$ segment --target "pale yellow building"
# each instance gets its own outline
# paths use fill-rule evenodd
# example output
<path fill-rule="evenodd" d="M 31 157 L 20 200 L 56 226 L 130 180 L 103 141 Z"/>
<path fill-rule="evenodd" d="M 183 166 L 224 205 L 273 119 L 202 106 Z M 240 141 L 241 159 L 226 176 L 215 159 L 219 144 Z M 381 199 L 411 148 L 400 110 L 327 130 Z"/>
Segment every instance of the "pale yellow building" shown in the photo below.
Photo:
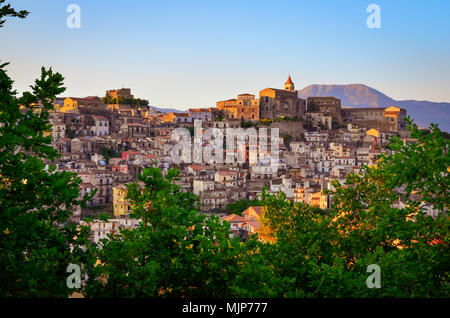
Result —
<path fill-rule="evenodd" d="M 113 207 L 114 217 L 118 217 L 122 215 L 127 215 L 131 213 L 132 211 L 131 203 L 129 201 L 126 197 L 127 195 L 127 190 L 126 186 L 122 184 L 123 185 L 114 186 L 113 189 Z"/>
<path fill-rule="evenodd" d="M 314 207 L 318 207 L 321 209 L 326 209 L 328 208 L 327 195 L 322 192 L 324 191 L 318 191 L 320 192 L 313 193 L 311 194 L 310 199 L 310 206 Z"/>
<path fill-rule="evenodd" d="M 55 111 L 65 113 L 79 113 L 79 108 L 85 106 L 100 108 L 104 107 L 104 106 L 100 98 L 95 96 L 88 96 L 90 97 L 83 98 L 69 97 L 65 98 L 62 106 L 58 105 L 55 105 Z"/>
<path fill-rule="evenodd" d="M 55 107 L 55 110 L 59 112 L 66 113 L 78 113 L 78 103 L 77 99 L 69 97 L 65 99 L 62 106 L 59 106 Z"/>

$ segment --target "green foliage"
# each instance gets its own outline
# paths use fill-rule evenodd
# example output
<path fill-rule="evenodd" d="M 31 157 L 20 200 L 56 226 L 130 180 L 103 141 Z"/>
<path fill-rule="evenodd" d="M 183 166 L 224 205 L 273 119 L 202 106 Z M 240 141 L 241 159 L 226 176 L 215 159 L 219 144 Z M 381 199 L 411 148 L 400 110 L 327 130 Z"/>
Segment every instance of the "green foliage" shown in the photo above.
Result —
<path fill-rule="evenodd" d="M 283 133 L 283 138 L 284 144 L 286 148 L 290 149 L 290 145 L 293 139 L 294 138 L 290 135 L 286 133 L 284 135 Z"/>
<path fill-rule="evenodd" d="M 147 106 L 149 105 L 149 101 L 144 99 L 136 98 L 125 98 L 122 96 L 118 96 L 120 97 L 113 98 L 110 96 L 106 96 L 102 98 L 102 102 L 106 104 L 120 104 L 129 105 L 133 107 L 143 106 Z"/>
<path fill-rule="evenodd" d="M 0 274 L 0 297 L 50 297 L 67 296 L 69 291 L 65 283 L 67 266 L 71 260 L 69 245 L 73 240 L 75 228 L 64 224 L 71 215 L 74 206 L 83 204 L 83 200 L 78 200 L 80 179 L 75 173 L 56 172 L 54 166 L 47 169 L 42 159 L 54 160 L 58 155 L 57 151 L 51 147 L 51 136 L 45 137 L 43 132 L 51 130 L 48 111 L 53 109 L 52 100 L 65 90 L 62 86 L 63 77 L 58 73 L 42 68 L 41 76 L 32 87 L 32 91 L 24 93 L 22 97 L 18 98 L 12 88 L 13 81 L 7 76 L 4 63 L 0 68 L 0 175 L 1 182 L 0 201 Z M 31 104 L 38 101 L 42 102 L 43 110 L 37 113 Z"/>
<path fill-rule="evenodd" d="M 251 122 L 242 121 L 241 124 L 241 128 L 250 128 L 254 126 L 255 125 Z"/>
<path fill-rule="evenodd" d="M 6 21 L 4 18 L 9 16 L 10 17 L 17 17 L 22 19 L 26 17 L 26 16 L 30 13 L 25 10 L 17 11 L 13 8 L 12 8 L 10 4 L 2 5 L 6 1 L 4 0 L 0 0 L 0 27 L 4 27 L 3 26 Z"/>
<path fill-rule="evenodd" d="M 72 209 L 77 205 L 85 206 L 85 201 L 90 199 L 89 195 L 79 200 L 79 185 L 82 181 L 75 173 L 57 172 L 55 165 L 45 165 L 43 160 L 53 161 L 58 155 L 57 151 L 51 147 L 51 135 L 46 138 L 45 133 L 51 130 L 49 119 L 49 111 L 53 109 L 53 100 L 66 89 L 62 87 L 63 77 L 58 73 L 42 68 L 40 77 L 31 88 L 32 92 L 25 92 L 21 98 L 17 97 L 17 92 L 12 89 L 13 82 L 5 71 L 6 64 L 1 64 L 0 69 L 0 236 L 0 297 L 67 297 L 70 291 L 66 285 L 68 263 L 77 263 L 83 242 L 89 234 L 86 229 L 78 229 L 73 225 L 66 223 L 72 214 Z M 25 11 L 16 12 L 9 4 L 2 6 L 3 0 L 0 0 L 0 28 L 5 23 L 4 17 L 11 16 L 23 18 L 29 13 Z M 39 112 L 31 105 L 37 102 L 42 103 L 43 107 Z"/>
<path fill-rule="evenodd" d="M 189 126 L 185 128 L 188 129 L 189 132 L 191 137 L 194 137 L 195 133 L 195 129 L 194 126 Z"/>
<path fill-rule="evenodd" d="M 110 158 L 120 157 L 120 153 L 116 152 L 113 148 L 104 147 L 101 149 L 101 153 L 104 158 L 105 158 L 107 164 L 108 163 Z"/>
<path fill-rule="evenodd" d="M 450 139 L 450 133 L 444 131 L 440 131 L 441 136 L 445 139 Z M 432 132 L 428 129 L 420 129 L 421 133 L 422 132 L 426 135 L 430 134 Z"/>
<path fill-rule="evenodd" d="M 432 124 L 430 128 L 430 133 L 426 134 L 422 131 L 409 119 L 407 119 L 407 125 L 411 132 L 411 137 L 418 141 L 405 144 L 397 137 L 390 146 L 393 154 L 383 154 L 380 159 L 380 164 L 386 171 L 386 182 L 390 188 L 406 185 L 405 192 L 403 199 L 413 201 L 410 196 L 413 191 L 421 197 L 421 200 L 431 203 L 442 211 L 448 210 L 450 206 L 448 193 L 450 185 L 450 181 L 448 168 L 450 164 L 450 152 L 449 154 L 450 141 L 442 136 L 440 131 L 436 125 Z"/>
<path fill-rule="evenodd" d="M 259 123 L 266 126 L 270 126 L 273 121 L 270 119 L 264 119 L 264 118 L 260 120 Z"/>
<path fill-rule="evenodd" d="M 333 120 L 332 123 L 332 129 L 335 130 L 343 128 L 347 128 L 347 125 L 344 124 L 340 124 Z"/>

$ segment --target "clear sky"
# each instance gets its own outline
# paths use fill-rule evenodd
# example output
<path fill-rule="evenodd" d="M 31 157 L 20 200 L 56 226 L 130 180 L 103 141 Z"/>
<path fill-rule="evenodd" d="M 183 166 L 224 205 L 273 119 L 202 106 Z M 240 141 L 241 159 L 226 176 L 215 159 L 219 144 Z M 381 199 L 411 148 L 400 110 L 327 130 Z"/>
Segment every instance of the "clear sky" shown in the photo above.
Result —
<path fill-rule="evenodd" d="M 41 65 L 51 66 L 65 77 L 67 90 L 64 96 L 103 96 L 106 89 L 130 87 L 136 97 L 149 99 L 151 105 L 181 109 L 214 106 L 216 101 L 235 97 L 239 92 L 256 94 L 265 87 L 282 87 L 289 73 L 298 89 L 313 84 L 339 84 L 362 83 L 377 89 L 395 99 L 414 99 L 450 102 L 450 1 L 446 0 L 316 0 L 306 1 L 224 0 L 190 1 L 104 0 L 9 0 L 18 9 L 26 9 L 31 12 L 26 20 L 10 19 L 0 31 L 0 60 L 12 62 L 8 69 L 10 75 L 16 80 L 15 87 L 20 92 L 27 88 L 39 74 Z M 368 4 L 377 3 L 381 9 L 381 29 L 369 29 L 366 24 Z M 81 29 L 69 29 L 66 25 L 68 4 L 79 4 L 81 11 Z"/>

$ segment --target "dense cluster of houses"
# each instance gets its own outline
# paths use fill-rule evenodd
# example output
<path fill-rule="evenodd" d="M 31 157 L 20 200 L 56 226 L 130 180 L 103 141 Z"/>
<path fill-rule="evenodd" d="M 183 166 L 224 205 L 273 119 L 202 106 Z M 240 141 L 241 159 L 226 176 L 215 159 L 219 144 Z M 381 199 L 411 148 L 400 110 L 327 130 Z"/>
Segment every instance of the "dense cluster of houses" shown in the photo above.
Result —
<path fill-rule="evenodd" d="M 322 209 L 328 209 L 333 200 L 323 192 L 331 187 L 331 181 L 335 179 L 343 182 L 349 173 L 359 172 L 364 165 L 372 165 L 392 136 L 400 136 L 406 138 L 403 119 L 405 111 L 396 107 L 367 111 L 370 120 L 365 121 L 363 116 L 352 118 L 356 112 L 340 107 L 340 101 L 334 97 L 301 99 L 298 95 L 293 83 L 289 77 L 284 89 L 263 89 L 258 100 L 251 94 L 240 94 L 237 99 L 218 102 L 215 108 L 192 108 L 184 113 L 167 113 L 155 111 L 150 107 L 134 106 L 118 104 L 103 104 L 99 97 L 76 98 L 72 97 L 55 99 L 55 108 L 50 117 L 52 125 L 51 133 L 53 146 L 62 154 L 57 163 L 58 170 L 77 172 L 81 180 L 81 195 L 97 190 L 85 208 L 78 208 L 71 219 L 75 222 L 81 222 L 86 217 L 105 213 L 111 216 L 110 224 L 102 225 L 100 221 L 93 224 L 94 240 L 98 240 L 121 226 L 129 227 L 136 226 L 136 221 L 126 221 L 132 208 L 127 198 L 126 184 L 137 180 L 137 176 L 146 167 L 159 167 L 164 172 L 175 165 L 180 171 L 180 178 L 177 182 L 183 191 L 195 193 L 200 199 L 199 213 L 215 213 L 231 223 L 234 236 L 257 232 L 262 207 L 251 207 L 240 216 L 227 214 L 226 205 L 234 201 L 258 199 L 264 186 L 271 193 L 283 192 L 288 200 L 306 203 Z M 178 141 L 171 137 L 174 129 L 182 127 L 193 127 L 196 120 L 201 120 L 202 129 L 214 128 L 224 131 L 228 128 L 240 128 L 249 121 L 254 128 L 280 128 L 277 170 L 260 159 L 251 159 L 248 140 L 245 144 L 245 160 L 229 162 L 173 163 L 172 150 Z M 111 96 L 133 98 L 129 89 L 106 91 Z M 225 148 L 224 152 L 237 151 Z"/>

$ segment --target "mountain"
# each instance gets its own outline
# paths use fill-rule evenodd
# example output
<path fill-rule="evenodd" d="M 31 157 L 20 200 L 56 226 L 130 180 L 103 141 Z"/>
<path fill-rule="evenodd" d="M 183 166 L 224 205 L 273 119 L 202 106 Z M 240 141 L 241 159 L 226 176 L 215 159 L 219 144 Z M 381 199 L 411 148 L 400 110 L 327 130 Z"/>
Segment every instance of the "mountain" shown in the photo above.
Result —
<path fill-rule="evenodd" d="M 435 123 L 439 124 L 440 129 L 449 132 L 450 130 L 450 103 L 446 102 L 416 101 L 418 100 L 395 100 L 377 90 L 362 84 L 336 85 L 322 85 L 314 84 L 299 90 L 299 96 L 304 98 L 312 96 L 333 96 L 339 98 L 343 107 L 347 106 L 354 107 L 378 107 L 382 108 L 391 106 L 395 106 L 403 108 L 407 110 L 407 114 L 410 115 L 419 126 L 426 127 L 431 123 Z"/>
<path fill-rule="evenodd" d="M 187 111 L 185 111 L 169 108 L 161 108 L 153 106 L 149 106 L 154 110 L 159 112 L 170 113 L 183 113 Z"/>

